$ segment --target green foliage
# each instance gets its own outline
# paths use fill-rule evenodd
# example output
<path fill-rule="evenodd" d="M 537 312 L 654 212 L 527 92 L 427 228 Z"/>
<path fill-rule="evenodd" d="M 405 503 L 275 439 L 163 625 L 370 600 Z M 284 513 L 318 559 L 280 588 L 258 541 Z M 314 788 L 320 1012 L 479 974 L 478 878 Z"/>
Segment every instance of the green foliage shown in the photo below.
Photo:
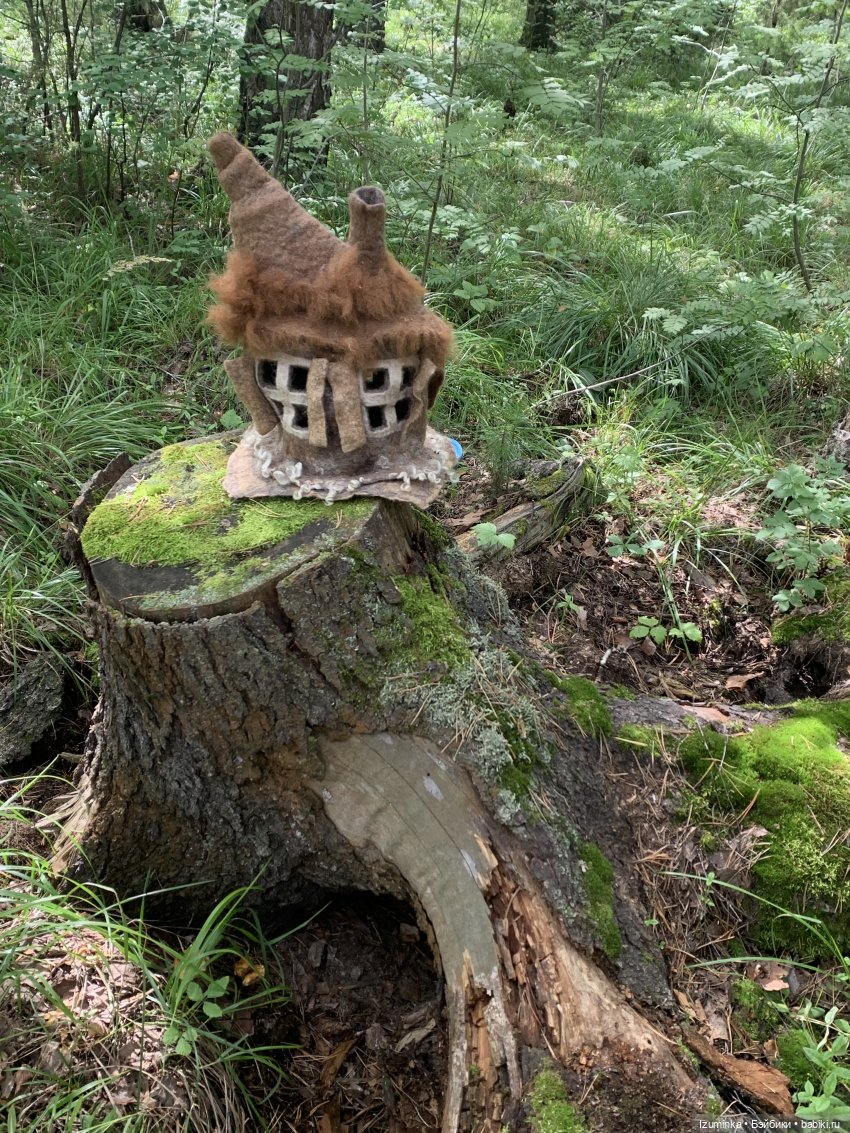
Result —
<path fill-rule="evenodd" d="M 801 637 L 810 635 L 826 643 L 850 641 L 850 578 L 845 570 L 839 569 L 823 575 L 824 590 L 821 603 L 827 608 L 815 612 L 791 613 L 775 621 L 772 631 L 773 641 L 779 645 L 789 644 Z"/>
<path fill-rule="evenodd" d="M 850 530 L 850 498 L 842 468 L 834 461 L 818 460 L 818 472 L 811 474 L 799 465 L 790 465 L 780 470 L 767 484 L 772 498 L 780 503 L 780 509 L 767 519 L 755 538 L 774 547 L 767 558 L 780 573 L 790 579 L 789 585 L 772 597 L 781 612 L 800 607 L 822 595 L 826 584 L 815 576 L 825 563 L 841 554 L 842 544 L 830 533 Z"/>
<path fill-rule="evenodd" d="M 145 1063 L 141 1090 L 189 1091 L 193 1129 L 265 1127 L 260 1099 L 281 1080 L 280 1055 L 286 1046 L 254 1044 L 232 1023 L 243 1012 L 277 1011 L 288 998 L 271 938 L 265 935 L 256 917 L 244 907 L 249 888 L 232 892 L 211 911 L 199 929 L 179 939 L 155 927 L 143 914 L 144 896 L 122 901 L 107 887 L 62 879 L 60 888 L 48 852 L 5 847 L 0 851 L 2 918 L 0 922 L 0 1009 L 6 1022 L 0 1041 L 6 1072 L 16 1074 L 16 1092 L 3 1106 L 10 1128 L 20 1131 L 118 1128 L 143 1133 L 160 1128 L 162 1115 L 115 1101 L 121 1089 L 109 1070 L 131 1067 L 132 1051 Z M 51 824 L 28 805 L 27 796 L 41 780 L 2 783 L 0 822 L 6 834 L 15 829 L 32 846 Z M 62 965 L 72 968 L 79 998 L 71 1010 Z M 61 1038 L 65 1055 L 57 1062 L 49 1057 Z M 234 976 L 240 963 L 251 979 Z"/>
<path fill-rule="evenodd" d="M 299 144 L 328 149 L 294 188 L 302 201 L 342 235 L 350 186 L 379 180 L 387 189 L 389 244 L 412 269 L 426 268 L 432 304 L 459 324 L 458 349 L 436 408 L 436 421 L 486 460 L 497 493 L 521 458 L 556 456 L 568 430 L 550 410 L 565 398 L 586 418 L 583 440 L 590 450 L 603 438 L 613 513 L 635 511 L 635 492 L 664 465 L 685 479 L 695 508 L 675 518 L 675 539 L 660 529 L 662 506 L 631 527 L 640 547 L 664 540 L 654 559 L 704 551 L 695 495 L 741 491 L 804 453 L 773 455 L 786 440 L 764 411 L 799 393 L 794 412 L 813 418 L 794 440 L 810 452 L 836 403 L 806 409 L 807 394 L 842 393 L 848 332 L 847 131 L 838 74 L 846 32 L 801 6 L 783 6 L 772 33 L 756 24 L 750 5 L 728 12 L 705 0 L 648 5 L 626 0 L 596 6 L 577 0 L 560 10 L 552 33 L 557 50 L 544 56 L 521 48 L 520 9 L 455 7 L 446 0 L 409 0 L 387 13 L 385 50 L 375 50 L 361 3 L 336 4 L 337 41 L 323 68 L 334 91 L 330 106 L 301 128 Z M 226 242 L 226 205 L 204 156 L 204 139 L 216 128 L 237 123 L 240 79 L 271 79 L 265 98 L 275 116 L 292 93 L 278 78 L 305 65 L 275 28 L 262 44 L 242 44 L 247 9 L 198 0 L 150 28 L 94 0 L 73 0 L 67 7 L 84 32 L 69 46 L 54 8 L 19 4 L 3 24 L 8 57 L 0 76 L 4 97 L 0 190 L 0 285 L 10 378 L 49 412 L 80 382 L 79 413 L 104 422 L 102 434 L 86 442 L 86 456 L 46 477 L 25 458 L 32 445 L 19 424 L 0 424 L 1 451 L 26 455 L 14 471 L 29 487 L 0 501 L 8 594 L 2 608 L 5 651 L 79 633 L 72 574 L 57 571 L 55 524 L 81 480 L 119 446 L 134 454 L 189 434 L 239 427 L 239 412 L 203 324 L 206 273 L 219 267 Z M 816 554 L 842 527 L 790 516 L 799 538 L 777 532 L 770 552 Z M 807 601 L 820 581 L 811 562 L 782 581 L 781 594 Z M 654 420 L 638 437 L 617 392 L 628 385 L 634 410 Z M 802 187 L 795 192 L 802 127 L 812 135 Z M 793 241 L 796 223 L 810 268 L 811 288 L 802 280 Z M 690 639 L 666 598 L 664 610 L 646 613 Z M 280 139 L 274 122 L 262 146 L 277 161 Z M 70 452 L 58 433 L 51 452 Z"/>
<path fill-rule="evenodd" d="M 516 541 L 516 535 L 506 532 L 499 533 L 497 527 L 494 523 L 479 523 L 472 528 L 476 535 L 478 545 L 483 548 L 491 546 L 498 547 L 508 550 L 512 550 Z"/>
<path fill-rule="evenodd" d="M 683 641 L 691 641 L 697 643 L 702 640 L 702 632 L 694 622 L 685 621 L 669 627 L 665 626 L 656 618 L 648 616 L 640 616 L 637 623 L 629 632 L 629 637 L 639 641 L 648 637 L 656 644 L 661 644 L 669 639 L 677 638 Z"/>
<path fill-rule="evenodd" d="M 838 1004 L 826 1010 L 807 1001 L 795 1014 L 798 1025 L 778 1035 L 779 1066 L 789 1077 L 795 1089 L 796 1115 L 801 1118 L 840 1121 L 850 1120 L 850 1022 L 838 1016 Z"/>

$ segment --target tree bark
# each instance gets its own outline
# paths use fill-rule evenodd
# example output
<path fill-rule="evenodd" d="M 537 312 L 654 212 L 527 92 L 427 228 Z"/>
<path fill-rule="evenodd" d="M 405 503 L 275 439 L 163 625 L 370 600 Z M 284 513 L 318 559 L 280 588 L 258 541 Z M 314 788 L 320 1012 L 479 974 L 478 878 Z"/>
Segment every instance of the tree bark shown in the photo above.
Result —
<path fill-rule="evenodd" d="M 333 41 L 333 7 L 290 0 L 269 0 L 256 15 L 249 15 L 244 36 L 244 59 L 240 81 L 240 140 L 260 156 L 274 173 L 288 183 L 293 175 L 321 157 L 324 147 L 312 148 L 299 141 L 292 127 L 294 123 L 308 121 L 330 104 L 329 60 Z M 286 56 L 296 56 L 315 62 L 313 67 L 285 67 Z M 267 134 L 276 133 L 274 152 L 269 155 Z"/>
<path fill-rule="evenodd" d="M 596 1096 L 609 1098 L 612 1116 L 606 1129 L 677 1129 L 702 1098 L 702 1088 L 676 1059 L 673 1046 L 635 1008 L 614 977 L 663 1000 L 664 975 L 630 882 L 630 835 L 606 791 L 597 744 L 569 724 L 568 703 L 524 649 L 498 588 L 479 577 L 434 521 L 407 506 L 369 499 L 305 513 L 305 523 L 206 577 L 198 562 L 164 565 L 105 552 L 94 536 L 111 501 L 127 507 L 127 528 L 155 521 L 183 530 L 196 524 L 180 506 L 187 486 L 162 479 L 193 446 L 175 446 L 127 471 L 85 524 L 82 541 L 96 591 L 93 614 L 101 656 L 101 696 L 58 868 L 97 875 L 124 894 L 166 889 L 152 900 L 178 916 L 203 912 L 231 888 L 254 881 L 254 899 L 270 909 L 318 900 L 330 891 L 358 890 L 401 897 L 414 907 L 444 977 L 450 1053 L 442 1132 L 520 1130 L 524 1089 L 546 1052 L 564 1068 L 594 1067 Z M 594 919 L 582 878 L 591 842 L 614 863 L 606 933 Z M 268 518 L 268 508 L 304 508 L 290 501 L 241 501 L 217 520 L 224 539 L 236 524 Z M 202 442 L 193 475 L 206 475 L 222 439 Z M 631 1096 L 648 1114 L 638 1126 L 634 1107 L 619 1119 L 622 1099 Z"/>
<path fill-rule="evenodd" d="M 527 0 L 523 29 L 520 44 L 530 50 L 548 52 L 554 50 L 555 8 L 553 0 Z"/>

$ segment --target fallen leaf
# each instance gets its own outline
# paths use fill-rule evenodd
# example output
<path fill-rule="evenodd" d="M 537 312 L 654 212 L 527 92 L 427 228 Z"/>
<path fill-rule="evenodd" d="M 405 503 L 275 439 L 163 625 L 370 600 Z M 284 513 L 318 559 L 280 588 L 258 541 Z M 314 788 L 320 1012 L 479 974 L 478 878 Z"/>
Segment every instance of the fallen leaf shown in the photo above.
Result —
<path fill-rule="evenodd" d="M 415 1045 L 421 1041 L 436 1028 L 436 1024 L 433 1018 L 427 1023 L 421 1027 L 409 1032 L 396 1044 L 394 1049 L 396 1054 L 400 1053 L 409 1046 Z"/>
<path fill-rule="evenodd" d="M 724 685 L 725 690 L 743 690 L 750 681 L 762 676 L 765 672 L 762 670 L 745 674 L 734 674 L 728 677 Z"/>
<path fill-rule="evenodd" d="M 137 1096 L 125 1091 L 110 1093 L 109 1096 L 111 1103 L 116 1106 L 127 1106 L 136 1104 L 138 1100 Z"/>
<path fill-rule="evenodd" d="M 704 1000 L 703 1004 L 709 1036 L 712 1042 L 720 1041 L 728 1045 L 731 1041 L 727 1012 L 728 1004 L 724 995 L 723 1005 L 713 1002 L 709 999 Z"/>
<path fill-rule="evenodd" d="M 356 1039 L 352 1038 L 340 1043 L 327 1058 L 321 1072 L 320 1081 L 322 1087 L 326 1089 L 332 1084 L 348 1054 L 355 1044 Z"/>
<path fill-rule="evenodd" d="M 242 988 L 249 988 L 262 979 L 265 973 L 264 965 L 260 963 L 255 963 L 244 957 L 240 957 L 234 964 L 234 974 L 241 982 Z"/>
<path fill-rule="evenodd" d="M 62 1025 L 67 1025 L 69 1021 L 68 1013 L 58 1010 L 47 1010 L 41 1015 L 44 1025 L 49 1029 L 54 1029 Z"/>
<path fill-rule="evenodd" d="M 710 706 L 700 706 L 694 705 L 688 709 L 689 714 L 710 722 L 721 723 L 728 723 L 729 716 L 721 710 Z"/>
<path fill-rule="evenodd" d="M 648 636 L 641 641 L 640 646 L 641 651 L 646 655 L 652 657 L 657 651 L 657 646 L 652 642 Z"/>
<path fill-rule="evenodd" d="M 777 978 L 760 982 L 760 986 L 766 991 L 779 991 L 788 989 L 789 985 L 785 980 L 779 979 Z"/>
<path fill-rule="evenodd" d="M 674 991 L 675 997 L 680 1006 L 693 1020 L 696 1016 L 694 1005 L 688 996 L 684 993 L 676 989 Z"/>
<path fill-rule="evenodd" d="M 318 1125 L 319 1133 L 340 1133 L 338 1107 L 332 1112 L 327 1111 L 319 1116 L 318 1121 Z"/>
<path fill-rule="evenodd" d="M 756 982 L 766 991 L 779 991 L 789 989 L 788 979 L 790 970 L 789 966 L 773 961 L 766 961 L 763 966 L 761 973 Z"/>

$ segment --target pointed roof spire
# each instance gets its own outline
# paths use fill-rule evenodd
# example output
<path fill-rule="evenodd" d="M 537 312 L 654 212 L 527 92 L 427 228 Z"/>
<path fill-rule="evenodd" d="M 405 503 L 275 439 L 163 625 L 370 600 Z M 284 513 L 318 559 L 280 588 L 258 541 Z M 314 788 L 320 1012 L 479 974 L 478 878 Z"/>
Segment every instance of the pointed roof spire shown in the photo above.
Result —
<path fill-rule="evenodd" d="M 315 277 L 344 245 L 332 232 L 303 209 L 286 189 L 264 169 L 251 153 L 227 132 L 219 132 L 209 143 L 209 149 L 215 163 L 220 183 L 231 200 L 230 221 L 235 246 L 238 251 L 253 254 L 260 268 L 281 268 L 290 275 L 305 282 Z"/>

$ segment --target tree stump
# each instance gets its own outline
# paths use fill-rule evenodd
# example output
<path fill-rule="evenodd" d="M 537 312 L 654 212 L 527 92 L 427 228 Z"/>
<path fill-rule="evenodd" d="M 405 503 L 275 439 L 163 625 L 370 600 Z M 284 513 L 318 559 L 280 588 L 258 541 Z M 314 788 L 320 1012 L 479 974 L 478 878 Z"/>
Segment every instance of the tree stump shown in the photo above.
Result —
<path fill-rule="evenodd" d="M 127 471 L 88 518 L 81 540 L 94 588 L 92 608 L 101 658 L 101 697 L 81 774 L 79 797 L 56 862 L 65 869 L 92 872 L 125 895 L 160 889 L 159 904 L 183 915 L 202 912 L 233 887 L 255 882 L 254 897 L 268 908 L 303 903 L 329 891 L 358 890 L 401 897 L 414 907 L 445 979 L 450 1054 L 442 1132 L 519 1130 L 522 1098 L 541 1051 L 565 1067 L 591 1067 L 615 1106 L 632 1094 L 648 1113 L 607 1124 L 606 1129 L 678 1128 L 704 1094 L 663 1035 L 637 1011 L 612 976 L 634 976 L 652 949 L 628 884 L 628 834 L 605 794 L 597 740 L 582 737 L 569 723 L 570 698 L 594 687 L 558 691 L 524 649 L 499 589 L 476 574 L 434 520 L 408 506 L 371 499 L 334 504 L 285 500 L 230 501 L 220 486 L 233 438 L 223 437 L 165 448 Z M 602 701 L 582 715 L 586 730 L 602 731 Z M 657 952 L 648 962 L 663 996 Z M 583 873 L 596 870 L 593 896 Z"/>

